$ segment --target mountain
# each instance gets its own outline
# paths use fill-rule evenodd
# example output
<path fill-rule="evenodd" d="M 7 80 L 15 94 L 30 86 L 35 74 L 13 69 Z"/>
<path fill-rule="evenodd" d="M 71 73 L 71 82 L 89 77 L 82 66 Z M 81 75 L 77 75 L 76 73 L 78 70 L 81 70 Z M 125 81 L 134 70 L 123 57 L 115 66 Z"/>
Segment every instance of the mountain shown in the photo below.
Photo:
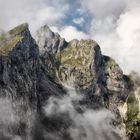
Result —
<path fill-rule="evenodd" d="M 69 42 L 68 42 L 57 33 L 52 32 L 47 25 L 44 26 L 37 30 L 36 34 L 32 36 L 26 23 L 18 26 L 6 33 L 2 33 L 0 37 L 0 107 L 0 139 L 5 140 L 85 140 L 117 140 L 121 139 L 136 140 L 140 140 L 140 117 L 139 112 L 140 96 L 140 79 L 137 73 L 133 72 L 129 75 L 124 75 L 122 70 L 116 62 L 111 57 L 103 55 L 99 45 L 93 40 L 79 40 L 75 39 Z M 108 113 L 110 118 L 108 123 Z"/>

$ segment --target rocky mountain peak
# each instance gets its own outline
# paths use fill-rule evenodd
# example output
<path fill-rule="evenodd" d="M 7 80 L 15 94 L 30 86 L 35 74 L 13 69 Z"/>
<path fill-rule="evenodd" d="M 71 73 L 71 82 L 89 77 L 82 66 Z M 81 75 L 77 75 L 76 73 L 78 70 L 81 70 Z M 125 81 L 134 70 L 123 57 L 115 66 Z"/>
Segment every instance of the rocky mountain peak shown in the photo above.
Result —
<path fill-rule="evenodd" d="M 28 24 L 26 23 L 18 26 L 6 33 L 1 35 L 0 38 L 0 79 L 1 87 L 0 91 L 1 95 L 6 95 L 9 91 L 11 95 L 18 94 L 21 92 L 25 92 L 27 96 L 27 92 L 33 95 L 35 93 L 31 92 L 32 87 L 28 88 L 30 87 L 24 87 L 26 82 L 27 85 L 28 81 L 31 85 L 31 81 L 33 82 L 32 85 L 33 86 L 34 81 L 32 81 L 34 76 L 36 77 L 36 73 L 38 61 L 38 49 L 36 44 L 30 33 L 29 29 L 28 28 Z M 26 80 L 24 79 L 23 81 L 23 77 L 26 78 L 24 77 L 28 78 Z M 2 86 L 3 85 L 7 85 L 6 88 Z M 31 76 L 31 71 L 33 72 Z M 31 68 L 34 67 L 34 69 Z M 22 86 L 22 90 L 21 88 Z"/>
<path fill-rule="evenodd" d="M 48 52 L 52 54 L 56 54 L 56 53 L 61 51 L 67 44 L 67 43 L 63 37 L 62 39 L 58 33 L 56 33 L 52 32 L 48 26 L 46 25 L 44 26 L 43 26 L 38 30 L 37 31 L 35 35 L 35 39 L 39 47 L 40 53 Z"/>
<path fill-rule="evenodd" d="M 62 81 L 73 80 L 74 83 L 75 81 L 78 85 L 83 87 L 87 85 L 87 83 L 89 84 L 96 79 L 98 74 L 97 69 L 100 69 L 101 64 L 103 60 L 102 57 L 101 53 L 100 48 L 96 42 L 92 40 L 79 40 L 81 41 L 75 40 L 73 40 L 69 42 L 66 48 L 59 53 L 58 53 L 56 57 L 60 64 L 59 71 L 59 76 Z"/>
<path fill-rule="evenodd" d="M 94 56 L 100 49 L 97 43 L 92 40 L 79 40 L 81 41 L 75 40 L 73 40 L 69 42 L 67 47 L 65 48 L 67 49 L 65 49 L 59 53 L 59 59 L 61 63 L 62 64 L 72 66 L 74 67 L 83 66 L 91 65 L 92 61 L 94 58 Z"/>
<path fill-rule="evenodd" d="M 18 26 L 14 28 L 7 32 L 10 33 L 8 34 L 15 36 L 13 35 L 17 35 L 21 34 L 26 31 L 29 31 L 29 27 L 28 23 L 24 23 L 20 25 L 18 25 Z"/>
<path fill-rule="evenodd" d="M 75 39 L 67 43 L 58 33 L 53 33 L 47 25 L 41 27 L 35 34 L 35 41 L 30 32 L 27 24 L 25 23 L 16 27 L 8 32 L 0 35 L 0 96 L 3 101 L 7 100 L 11 103 L 11 107 L 14 114 L 18 119 L 15 124 L 9 123 L 7 130 L 7 123 L 3 123 L 2 128 L 0 127 L 0 139 L 3 128 L 6 128 L 6 133 L 10 136 L 9 140 L 13 140 L 13 136 L 17 136 L 22 140 L 28 139 L 29 140 L 38 140 L 55 139 L 62 140 L 66 139 L 73 140 L 70 136 L 69 132 L 70 128 L 75 128 L 75 119 L 74 122 L 70 113 L 74 112 L 80 116 L 84 116 L 83 114 L 88 110 L 96 111 L 101 110 L 109 110 L 115 115 L 115 119 L 113 121 L 113 126 L 118 128 L 124 124 L 126 125 L 126 134 L 130 140 L 135 140 L 139 139 L 140 107 L 139 108 L 140 98 L 139 94 L 140 90 L 140 77 L 135 73 L 128 75 L 124 75 L 122 70 L 116 62 L 110 57 L 102 54 L 100 46 L 93 40 L 88 39 L 86 40 L 79 40 Z M 66 110 L 66 112 L 59 112 L 59 106 L 62 105 L 63 107 L 68 103 L 73 110 L 73 111 Z M 69 101 L 73 92 L 83 97 L 77 100 Z M 84 128 L 81 133 L 78 134 L 80 138 L 85 139 L 86 135 Z M 115 139 L 121 139 L 115 131 L 115 133 L 111 130 L 110 132 Z M 49 108 L 55 108 L 50 111 L 54 115 L 48 115 L 45 110 Z M 79 127 L 75 129 L 81 132 L 81 125 L 78 124 Z M 4 131 L 2 137 L 7 138 Z M 105 135 L 105 139 L 109 140 L 110 138 Z M 68 86 L 67 91 L 64 85 Z M 121 116 L 122 111 L 125 115 Z M 66 97 L 66 101 L 62 101 L 65 99 Z M 64 105 L 60 102 L 64 102 Z"/>
<path fill-rule="evenodd" d="M 1 35 L 0 38 L 0 54 L 2 55 L 6 55 L 15 48 L 18 43 L 23 42 L 21 41 L 25 38 L 27 38 L 27 36 L 31 36 L 28 28 L 28 24 L 27 23 L 23 23 L 25 24 L 22 24 L 9 31 L 8 32 Z"/>

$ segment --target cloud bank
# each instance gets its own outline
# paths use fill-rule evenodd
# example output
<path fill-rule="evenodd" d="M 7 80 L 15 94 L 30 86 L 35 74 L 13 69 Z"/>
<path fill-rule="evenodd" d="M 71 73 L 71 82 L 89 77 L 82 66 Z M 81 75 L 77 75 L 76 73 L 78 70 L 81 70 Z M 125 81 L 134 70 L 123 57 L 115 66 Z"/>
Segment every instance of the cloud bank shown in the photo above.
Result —
<path fill-rule="evenodd" d="M 94 38 L 100 45 L 102 47 L 102 51 L 106 54 L 107 54 L 113 57 L 120 64 L 126 74 L 133 70 L 139 72 L 140 68 L 140 64 L 139 61 L 140 57 L 139 52 L 140 48 L 139 43 L 140 45 L 140 25 L 140 3 L 138 0 L 134 0 L 133 2 L 129 0 L 117 1 L 117 2 L 109 0 L 104 0 L 103 2 L 100 0 L 96 3 L 96 7 L 90 3 L 84 4 L 85 8 L 94 16 L 89 30 L 90 32 L 90 36 Z M 97 7 L 97 12 L 96 10 Z"/>
<path fill-rule="evenodd" d="M 67 95 L 60 99 L 55 97 L 50 97 L 48 103 L 44 106 L 44 110 L 46 117 L 50 118 L 54 118 L 57 116 L 58 116 L 62 119 L 60 120 L 64 120 L 66 118 L 63 116 L 68 115 L 67 118 L 68 120 L 69 117 L 69 121 L 67 120 L 66 125 L 70 120 L 70 125 L 66 130 L 65 128 L 62 132 L 60 131 L 57 135 L 53 134 L 53 133 L 47 137 L 49 139 L 50 139 L 55 135 L 55 139 L 59 140 L 63 140 L 58 135 L 60 132 L 62 136 L 64 132 L 67 131 L 69 135 L 72 140 L 119 140 L 121 139 L 120 135 L 121 135 L 120 131 L 116 130 L 118 129 L 112 125 L 112 120 L 116 119 L 115 118 L 113 114 L 109 111 L 105 109 L 96 110 L 96 111 L 91 109 L 80 106 L 77 106 L 76 103 L 78 104 L 79 101 L 83 98 L 81 94 L 79 95 L 74 88 L 67 87 Z M 78 112 L 76 109 L 76 108 L 80 107 L 83 111 L 83 113 Z M 60 128 L 59 128 L 60 130 L 62 129 Z"/>
<path fill-rule="evenodd" d="M 140 48 L 140 1 L 138 0 L 93 0 L 83 0 L 79 1 L 63 0 L 59 0 L 59 2 L 56 0 L 11 0 L 13 1 L 5 0 L 6 1 L 0 0 L 0 29 L 7 30 L 12 27 L 23 22 L 29 22 L 31 31 L 33 32 L 42 25 L 47 24 L 51 27 L 52 30 L 58 32 L 69 41 L 70 40 L 76 38 L 80 39 L 83 38 L 91 38 L 97 41 L 101 47 L 104 54 L 109 55 L 115 59 L 121 66 L 125 73 L 130 73 L 130 71 L 134 70 L 140 73 L 140 62 L 139 64 L 140 56 L 139 54 Z"/>

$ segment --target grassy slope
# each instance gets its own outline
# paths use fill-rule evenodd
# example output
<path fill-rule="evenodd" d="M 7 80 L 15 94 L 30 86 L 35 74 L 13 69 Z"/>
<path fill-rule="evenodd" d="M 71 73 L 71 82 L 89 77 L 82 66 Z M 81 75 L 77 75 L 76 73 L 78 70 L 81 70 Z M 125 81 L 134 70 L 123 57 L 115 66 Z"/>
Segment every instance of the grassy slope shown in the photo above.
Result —
<path fill-rule="evenodd" d="M 69 43 L 68 47 L 65 49 L 59 54 L 58 55 L 57 57 L 62 65 L 68 65 L 74 67 L 87 66 L 85 65 L 89 64 L 92 58 L 91 59 L 92 53 L 92 48 L 91 50 L 92 46 L 96 43 L 90 40 L 82 40 L 81 39 L 80 44 L 73 44 Z"/>
<path fill-rule="evenodd" d="M 9 52 L 15 47 L 17 43 L 21 41 L 23 37 L 21 34 L 23 32 L 28 28 L 28 25 L 27 24 L 24 24 L 20 25 L 11 30 L 7 33 L 1 35 L 0 38 L 0 55 L 8 55 Z"/>
<path fill-rule="evenodd" d="M 124 121 L 124 122 L 126 126 L 126 132 L 130 140 L 140 139 L 140 118 L 138 117 L 139 111 L 139 102 L 136 97 L 135 94 L 135 92 L 133 92 L 137 89 L 134 89 L 134 84 L 132 80 L 131 81 L 131 76 L 124 75 L 124 79 L 128 84 L 129 92 L 128 97 L 126 102 L 127 104 L 127 108 L 126 117 Z"/>

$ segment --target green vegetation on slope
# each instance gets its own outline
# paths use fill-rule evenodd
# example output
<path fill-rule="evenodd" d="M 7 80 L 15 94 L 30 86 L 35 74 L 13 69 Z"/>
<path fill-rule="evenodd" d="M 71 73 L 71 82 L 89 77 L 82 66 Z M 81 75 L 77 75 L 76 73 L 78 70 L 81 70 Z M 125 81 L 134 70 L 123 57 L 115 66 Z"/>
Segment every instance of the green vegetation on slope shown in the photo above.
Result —
<path fill-rule="evenodd" d="M 8 55 L 9 52 L 15 47 L 18 42 L 22 40 L 23 36 L 20 34 L 28 28 L 28 24 L 25 23 L 25 24 L 20 25 L 11 30 L 7 33 L 1 35 L 0 38 L 0 55 Z"/>
<path fill-rule="evenodd" d="M 21 36 L 15 36 L 14 38 L 7 42 L 3 45 L 0 47 L 0 54 L 3 55 L 7 55 L 9 51 L 11 51 L 22 38 Z"/>
<path fill-rule="evenodd" d="M 75 41 L 69 43 L 68 47 L 61 52 L 57 56 L 58 59 L 62 65 L 68 65 L 74 67 L 76 67 L 85 66 L 90 63 L 92 58 L 91 59 L 92 55 L 92 48 L 95 44 L 95 42 L 91 40 L 82 40 L 79 42 L 75 42 L 77 41 L 73 42 Z"/>
<path fill-rule="evenodd" d="M 8 32 L 10 35 L 14 35 L 15 36 L 21 34 L 23 32 L 27 29 L 28 29 L 28 25 L 29 24 L 25 23 L 23 24 L 22 24 L 16 27 Z"/>
<path fill-rule="evenodd" d="M 130 92 L 127 100 L 127 111 L 125 123 L 126 127 L 126 132 L 129 138 L 129 139 L 134 140 L 140 139 L 140 118 L 138 117 L 139 111 L 139 103 L 135 96 L 134 92 Z"/>
<path fill-rule="evenodd" d="M 130 92 L 127 100 L 127 120 L 129 121 L 133 121 L 131 120 L 137 119 L 137 118 L 139 111 L 139 103 L 135 96 L 136 95 L 132 92 Z"/>
<path fill-rule="evenodd" d="M 140 119 L 138 115 L 139 115 L 139 102 L 137 98 L 136 99 L 135 90 L 137 89 L 134 89 L 134 82 L 132 81 L 132 77 L 127 75 L 124 75 L 123 79 L 124 77 L 124 79 L 127 83 L 129 90 L 129 92 L 128 97 L 126 102 L 127 104 L 127 108 L 126 117 L 124 121 L 124 122 L 126 126 L 126 130 L 127 136 L 128 136 L 130 140 L 135 140 L 140 139 Z"/>

